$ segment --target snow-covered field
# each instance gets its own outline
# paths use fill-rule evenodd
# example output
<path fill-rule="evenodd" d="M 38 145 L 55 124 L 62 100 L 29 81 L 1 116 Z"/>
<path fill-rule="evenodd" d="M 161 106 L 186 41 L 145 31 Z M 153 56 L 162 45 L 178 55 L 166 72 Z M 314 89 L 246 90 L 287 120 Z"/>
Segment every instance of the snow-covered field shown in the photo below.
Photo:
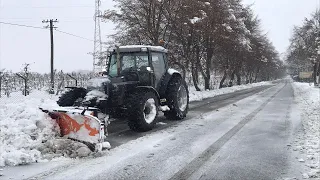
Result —
<path fill-rule="evenodd" d="M 320 88 L 315 87 L 307 83 L 300 83 L 297 82 L 293 83 L 295 98 L 297 104 L 300 109 L 301 115 L 302 131 L 297 134 L 297 136 L 292 145 L 292 148 L 296 155 L 296 160 L 303 164 L 303 168 L 300 171 L 305 179 L 311 178 L 312 179 L 316 179 L 320 178 Z"/>
<path fill-rule="evenodd" d="M 34 91 L 27 97 L 21 95 L 21 93 L 13 93 L 10 98 L 4 97 L 0 98 L 0 166 L 13 166 L 35 162 L 39 162 L 49 160 L 60 157 L 69 157 L 71 158 L 84 157 L 92 155 L 87 147 L 81 143 L 79 143 L 66 139 L 58 138 L 59 129 L 53 120 L 37 108 L 41 107 L 50 109 L 57 106 L 56 101 L 59 96 L 50 95 L 43 91 Z M 259 86 L 271 84 L 271 82 L 261 82 L 263 83 L 258 83 L 208 91 L 197 92 L 191 88 L 190 93 L 190 101 L 199 101 L 206 98 L 213 97 L 217 95 L 234 92 L 238 90 L 246 89 Z"/>

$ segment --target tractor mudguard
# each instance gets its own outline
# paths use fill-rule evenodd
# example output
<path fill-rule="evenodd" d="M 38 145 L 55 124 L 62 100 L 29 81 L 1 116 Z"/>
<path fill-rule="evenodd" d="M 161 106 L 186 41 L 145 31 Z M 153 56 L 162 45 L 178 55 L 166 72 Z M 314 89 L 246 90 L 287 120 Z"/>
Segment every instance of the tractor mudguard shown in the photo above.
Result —
<path fill-rule="evenodd" d="M 180 73 L 177 71 L 169 69 L 168 71 L 168 72 L 166 72 L 162 79 L 161 84 L 159 91 L 159 94 L 161 98 L 165 97 L 166 95 L 166 93 L 167 87 L 172 77 L 173 76 L 178 75 L 176 76 L 180 76 L 182 77 Z M 170 70 L 171 70 L 170 73 L 169 70 Z"/>
<path fill-rule="evenodd" d="M 159 101 L 160 100 L 160 96 L 156 89 L 150 86 L 138 86 L 137 85 L 136 90 L 143 89 L 153 92 L 157 97 Z"/>
<path fill-rule="evenodd" d="M 106 124 L 93 115 L 96 114 L 95 109 L 90 110 L 77 108 L 73 107 L 67 108 L 61 108 L 53 110 L 45 110 L 40 108 L 43 112 L 47 113 L 52 119 L 56 120 L 60 128 L 60 136 L 68 138 L 85 144 L 93 151 L 101 151 L 103 147 L 104 139 L 106 134 L 105 130 Z"/>

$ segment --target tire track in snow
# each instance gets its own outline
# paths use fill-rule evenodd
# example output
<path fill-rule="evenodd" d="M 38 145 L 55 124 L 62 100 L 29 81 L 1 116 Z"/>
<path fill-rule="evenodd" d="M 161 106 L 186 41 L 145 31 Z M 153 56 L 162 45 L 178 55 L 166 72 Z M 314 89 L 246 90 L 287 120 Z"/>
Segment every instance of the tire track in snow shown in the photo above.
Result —
<path fill-rule="evenodd" d="M 171 177 L 170 180 L 178 180 L 187 179 L 211 158 L 215 153 L 219 151 L 222 146 L 227 142 L 238 132 L 249 122 L 262 110 L 263 110 L 268 103 L 275 98 L 275 96 L 281 92 L 287 85 L 287 81 L 284 86 L 280 89 L 259 107 L 254 111 L 248 115 L 246 117 L 230 130 L 214 143 L 209 147 L 202 153 L 197 157 L 194 159 L 186 166 Z"/>

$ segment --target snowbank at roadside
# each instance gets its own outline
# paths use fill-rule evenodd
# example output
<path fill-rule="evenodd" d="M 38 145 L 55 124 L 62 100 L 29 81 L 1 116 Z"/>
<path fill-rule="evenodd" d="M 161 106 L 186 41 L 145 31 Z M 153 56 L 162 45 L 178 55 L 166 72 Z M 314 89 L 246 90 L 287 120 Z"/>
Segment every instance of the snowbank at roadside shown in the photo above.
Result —
<path fill-rule="evenodd" d="M 300 83 L 297 82 L 293 83 L 295 98 L 295 100 L 301 110 L 302 132 L 293 143 L 293 151 L 299 152 L 299 157 L 296 157 L 299 162 L 305 164 L 305 167 L 301 170 L 303 178 L 308 179 L 315 179 L 320 178 L 320 88 L 316 87 L 307 83 Z"/>
<path fill-rule="evenodd" d="M 0 98 L 0 166 L 13 166 L 49 160 L 53 158 L 64 157 L 83 157 L 87 156 L 92 152 L 84 144 L 66 139 L 58 138 L 59 129 L 56 124 L 57 123 L 37 108 L 39 107 L 51 109 L 51 108 L 59 106 L 56 104 L 57 96 L 52 96 L 44 91 L 34 91 L 27 97 L 21 95 L 20 93 L 12 93 L 10 98 L 4 97 Z"/>
<path fill-rule="evenodd" d="M 223 94 L 230 93 L 240 90 L 247 89 L 260 86 L 268 85 L 272 85 L 272 82 L 261 82 L 257 83 L 243 85 L 230 87 L 219 89 L 207 91 L 196 91 L 193 86 L 189 91 L 190 101 L 200 101 L 204 99 L 212 97 Z"/>
<path fill-rule="evenodd" d="M 44 140 L 52 139 L 55 135 L 55 129 L 54 122 L 37 108 L 41 106 L 46 107 L 55 104 L 55 101 L 48 95 L 45 92 L 37 91 L 26 97 L 18 93 L 14 93 L 8 98 L 3 96 L 0 100 L 0 137 L 1 135 L 0 144 L 0 166 L 25 164 L 39 160 L 41 157 L 41 152 L 37 148 Z"/>

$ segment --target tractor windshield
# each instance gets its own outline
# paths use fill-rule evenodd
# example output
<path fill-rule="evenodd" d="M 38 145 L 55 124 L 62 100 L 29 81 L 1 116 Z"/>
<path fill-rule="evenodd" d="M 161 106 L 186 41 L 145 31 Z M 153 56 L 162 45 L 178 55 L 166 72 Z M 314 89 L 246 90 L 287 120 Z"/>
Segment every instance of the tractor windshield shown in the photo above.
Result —
<path fill-rule="evenodd" d="M 122 71 L 129 68 L 139 68 L 143 66 L 149 66 L 148 55 L 148 53 L 146 52 L 132 52 L 130 53 L 120 53 L 120 71 Z M 113 77 L 117 76 L 117 54 L 112 54 L 110 61 L 109 70 L 108 72 L 111 77 Z"/>

